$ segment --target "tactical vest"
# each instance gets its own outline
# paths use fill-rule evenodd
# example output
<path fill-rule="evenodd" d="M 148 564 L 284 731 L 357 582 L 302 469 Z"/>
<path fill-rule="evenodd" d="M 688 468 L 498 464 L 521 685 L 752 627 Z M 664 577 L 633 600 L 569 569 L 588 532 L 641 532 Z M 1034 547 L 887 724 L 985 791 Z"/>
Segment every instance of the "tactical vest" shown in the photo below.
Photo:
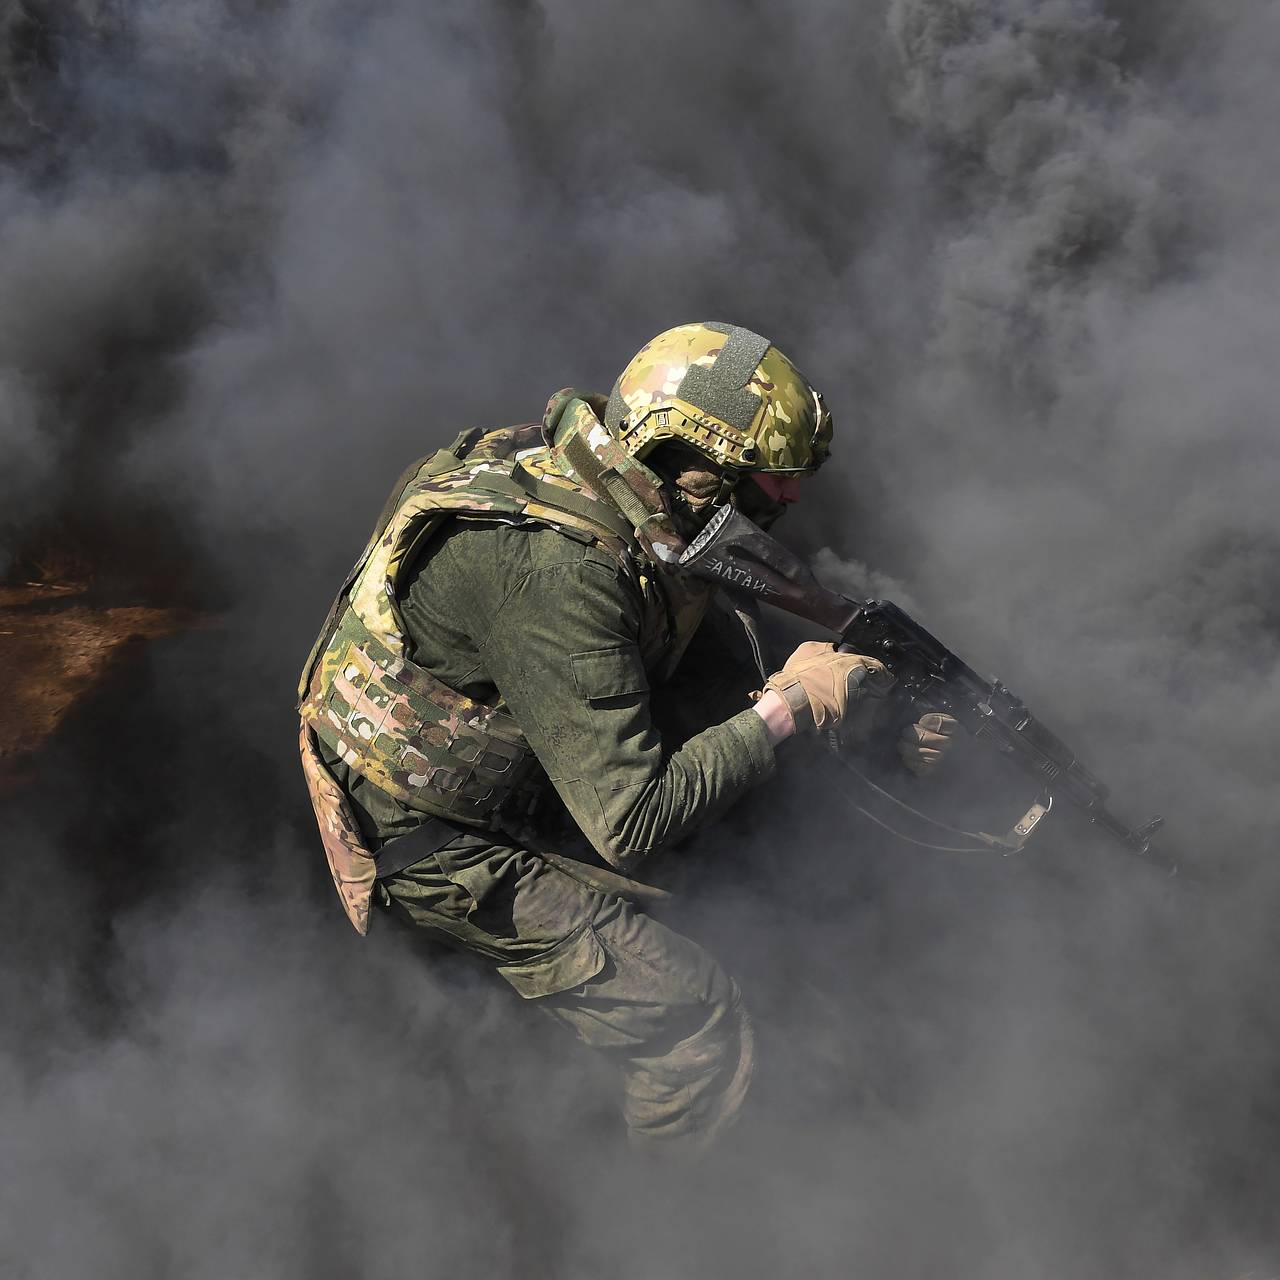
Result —
<path fill-rule="evenodd" d="M 391 496 L 371 540 L 344 585 L 306 664 L 299 688 L 299 711 L 305 724 L 357 772 L 411 808 L 471 826 L 518 825 L 532 808 L 541 789 L 541 770 L 518 725 L 504 706 L 479 703 L 450 688 L 406 656 L 405 628 L 396 603 L 418 552 L 446 518 L 457 515 L 550 525 L 573 537 L 601 545 L 628 563 L 636 544 L 631 526 L 620 513 L 553 469 L 539 425 L 464 433 L 451 445 L 410 466 Z"/>

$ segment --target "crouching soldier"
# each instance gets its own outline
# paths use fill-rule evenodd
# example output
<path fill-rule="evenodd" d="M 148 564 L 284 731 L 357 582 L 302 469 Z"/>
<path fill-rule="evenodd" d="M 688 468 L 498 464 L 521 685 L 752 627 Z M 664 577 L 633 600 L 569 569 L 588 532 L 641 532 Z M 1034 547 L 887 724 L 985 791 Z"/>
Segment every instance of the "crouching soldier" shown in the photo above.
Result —
<path fill-rule="evenodd" d="M 621 1066 L 627 1130 L 635 1142 L 704 1145 L 736 1117 L 752 1072 L 752 1027 L 738 987 L 710 953 L 653 918 L 623 877 L 643 876 L 646 859 L 705 825 L 774 773 L 776 748 L 794 733 L 837 726 L 878 689 L 879 663 L 814 641 L 801 646 L 755 701 L 675 745 L 657 729 L 651 701 L 671 679 L 712 603 L 715 588 L 677 572 L 677 557 L 719 506 L 729 502 L 766 527 L 826 459 L 833 429 L 822 399 L 785 356 L 757 333 L 721 323 L 696 323 L 659 334 L 625 367 L 608 399 L 568 388 L 553 397 L 541 424 L 461 434 L 453 444 L 413 464 L 401 478 L 312 651 L 300 684 L 302 762 L 334 881 L 351 923 L 364 934 L 372 903 L 410 925 L 484 958 L 512 988 Z M 944 750 L 951 725 L 935 721 L 902 747 L 909 766 L 927 769 Z M 556 831 L 567 817 L 585 839 L 574 858 Z"/>

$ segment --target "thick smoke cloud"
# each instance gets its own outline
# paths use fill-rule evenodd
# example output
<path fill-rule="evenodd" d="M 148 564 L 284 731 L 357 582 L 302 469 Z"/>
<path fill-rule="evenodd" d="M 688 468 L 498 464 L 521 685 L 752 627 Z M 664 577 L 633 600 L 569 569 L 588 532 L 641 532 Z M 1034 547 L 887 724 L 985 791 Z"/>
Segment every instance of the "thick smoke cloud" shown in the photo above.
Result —
<path fill-rule="evenodd" d="M 1273 1090 L 1280 1040 L 1273 1000 L 1278 680 L 1278 177 L 1268 151 L 1280 30 L 1267 4 L 1049 2 L 581 5 L 25 0 L 0 17 L 0 559 L 17 564 L 59 538 L 87 549 L 105 591 L 178 595 L 219 614 L 222 627 L 161 643 L 56 744 L 40 783 L 5 800 L 16 917 L 6 933 L 0 1143 L 16 1169 L 0 1212 L 0 1270 L 17 1275 L 700 1275 L 1229 1276 L 1276 1271 L 1280 1125 Z M 398 470 L 466 425 L 528 421 L 560 384 L 606 388 L 628 354 L 659 328 L 707 315 L 768 332 L 822 385 L 840 424 L 834 458 L 782 532 L 835 584 L 903 599 L 981 668 L 997 670 L 1115 786 L 1118 807 L 1136 821 L 1159 809 L 1195 886 L 1171 886 L 1065 820 L 1023 862 L 952 858 L 846 836 L 844 812 L 793 757 L 777 789 L 690 854 L 705 865 L 676 920 L 740 973 L 761 1027 L 763 1061 L 752 1113 L 722 1153 L 693 1170 L 637 1164 L 616 1146 L 609 1075 L 461 960 L 349 933 L 328 886 L 293 759 L 292 680 L 333 591 Z"/>

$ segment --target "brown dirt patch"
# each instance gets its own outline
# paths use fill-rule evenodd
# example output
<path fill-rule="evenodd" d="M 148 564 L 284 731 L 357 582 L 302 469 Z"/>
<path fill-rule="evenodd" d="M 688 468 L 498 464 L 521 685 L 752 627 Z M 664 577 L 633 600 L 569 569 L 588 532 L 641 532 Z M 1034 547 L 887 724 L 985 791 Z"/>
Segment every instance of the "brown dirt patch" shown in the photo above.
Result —
<path fill-rule="evenodd" d="M 146 606 L 108 606 L 87 600 L 82 587 L 47 583 L 0 585 L 0 787 L 10 789 L 31 775 L 34 756 L 78 703 L 88 696 L 139 643 L 208 624 L 205 619 L 186 610 Z"/>

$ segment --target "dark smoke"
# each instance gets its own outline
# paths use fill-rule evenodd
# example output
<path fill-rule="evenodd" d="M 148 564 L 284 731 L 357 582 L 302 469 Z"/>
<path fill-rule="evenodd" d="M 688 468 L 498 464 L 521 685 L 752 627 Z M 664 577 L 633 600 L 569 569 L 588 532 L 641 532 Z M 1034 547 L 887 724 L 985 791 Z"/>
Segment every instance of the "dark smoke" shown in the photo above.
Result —
<path fill-rule="evenodd" d="M 159 643 L 65 728 L 35 785 L 4 800 L 10 912 L 5 933 L 0 1274 L 18 1276 L 681 1276 L 1266 1277 L 1280 1272 L 1276 876 L 1280 671 L 1279 176 L 1272 156 L 1280 33 L 1273 5 L 1192 0 L 898 0 L 865 4 L 410 3 L 406 0 L 9 0 L 0 24 L 0 566 L 19 568 L 48 544 L 73 543 L 107 594 L 195 600 L 223 625 Z M 349 932 L 332 897 L 293 757 L 292 681 L 333 591 L 402 465 L 471 425 L 529 421 L 561 384 L 607 388 L 621 363 L 654 331 L 696 317 L 726 318 L 772 335 L 823 388 L 838 420 L 836 455 L 781 532 L 835 583 L 902 599 L 980 668 L 999 672 L 1111 782 L 1126 816 L 1164 812 L 1189 883 L 1172 886 L 1065 820 L 1023 861 L 952 858 L 845 834 L 845 812 L 791 753 L 780 785 L 686 855 L 704 866 L 677 919 L 741 975 L 761 1028 L 763 1063 L 751 1114 L 721 1152 L 693 1170 L 638 1164 L 617 1146 L 609 1075 L 463 960 Z"/>

